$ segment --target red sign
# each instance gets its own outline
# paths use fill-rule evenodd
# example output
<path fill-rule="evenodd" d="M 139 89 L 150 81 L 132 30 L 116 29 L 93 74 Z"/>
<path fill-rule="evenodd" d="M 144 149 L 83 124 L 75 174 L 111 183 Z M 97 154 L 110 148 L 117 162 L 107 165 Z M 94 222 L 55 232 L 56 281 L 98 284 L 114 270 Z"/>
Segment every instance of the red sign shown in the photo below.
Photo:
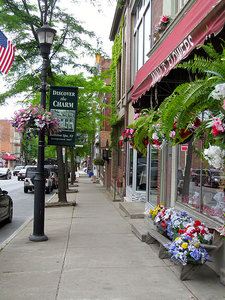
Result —
<path fill-rule="evenodd" d="M 188 149 L 188 145 L 181 145 L 181 151 L 187 151 Z"/>

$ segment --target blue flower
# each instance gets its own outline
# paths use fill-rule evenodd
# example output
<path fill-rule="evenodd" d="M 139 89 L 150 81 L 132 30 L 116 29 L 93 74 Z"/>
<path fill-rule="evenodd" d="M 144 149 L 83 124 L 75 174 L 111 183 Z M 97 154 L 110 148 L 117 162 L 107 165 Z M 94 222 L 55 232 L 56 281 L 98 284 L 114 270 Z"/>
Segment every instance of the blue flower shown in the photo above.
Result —
<path fill-rule="evenodd" d="M 190 252 L 190 256 L 196 260 L 197 262 L 199 260 L 201 256 L 198 250 L 196 248 L 194 251 Z"/>

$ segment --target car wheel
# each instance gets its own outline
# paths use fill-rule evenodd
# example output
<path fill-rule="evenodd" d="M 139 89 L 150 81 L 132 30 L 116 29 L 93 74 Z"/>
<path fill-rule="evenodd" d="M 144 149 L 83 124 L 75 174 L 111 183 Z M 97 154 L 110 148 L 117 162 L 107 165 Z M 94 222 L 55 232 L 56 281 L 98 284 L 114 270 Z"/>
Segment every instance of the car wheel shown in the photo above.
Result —
<path fill-rule="evenodd" d="M 20 181 L 20 178 L 18 176 L 18 181 Z"/>
<path fill-rule="evenodd" d="M 13 204 L 10 202 L 8 215 L 7 222 L 10 223 L 12 222 L 13 214 Z"/>
<path fill-rule="evenodd" d="M 49 194 L 50 192 L 50 188 L 48 186 L 46 189 L 46 194 Z"/>
<path fill-rule="evenodd" d="M 26 187 L 24 187 L 24 193 L 28 193 L 28 188 Z"/>

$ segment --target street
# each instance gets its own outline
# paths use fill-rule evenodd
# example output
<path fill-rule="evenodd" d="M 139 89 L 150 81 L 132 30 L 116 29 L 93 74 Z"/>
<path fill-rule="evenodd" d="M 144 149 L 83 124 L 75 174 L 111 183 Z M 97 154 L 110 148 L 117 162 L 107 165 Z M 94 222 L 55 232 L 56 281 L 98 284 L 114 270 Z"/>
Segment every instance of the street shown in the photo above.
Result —
<path fill-rule="evenodd" d="M 7 224 L 3 221 L 0 225 L 0 243 L 4 242 L 10 236 L 22 225 L 31 217 L 33 216 L 34 202 L 34 193 L 32 192 L 25 194 L 23 189 L 24 185 L 24 181 L 18 181 L 16 176 L 12 176 L 12 179 L 6 180 L 0 180 L 0 188 L 7 191 L 13 201 L 13 218 L 12 223 Z M 46 201 L 54 194 L 54 189 L 53 192 L 44 196 Z"/>

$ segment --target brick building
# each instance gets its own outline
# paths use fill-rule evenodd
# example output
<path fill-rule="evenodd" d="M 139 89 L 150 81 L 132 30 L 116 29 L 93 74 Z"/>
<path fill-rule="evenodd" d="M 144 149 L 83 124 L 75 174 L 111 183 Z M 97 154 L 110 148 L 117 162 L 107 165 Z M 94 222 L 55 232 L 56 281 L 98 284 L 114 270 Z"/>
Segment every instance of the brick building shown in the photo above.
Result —
<path fill-rule="evenodd" d="M 21 145 L 20 136 L 10 124 L 8 120 L 0 120 L 0 152 L 1 164 L 8 166 L 12 170 L 16 164 L 20 162 L 21 156 Z"/>

